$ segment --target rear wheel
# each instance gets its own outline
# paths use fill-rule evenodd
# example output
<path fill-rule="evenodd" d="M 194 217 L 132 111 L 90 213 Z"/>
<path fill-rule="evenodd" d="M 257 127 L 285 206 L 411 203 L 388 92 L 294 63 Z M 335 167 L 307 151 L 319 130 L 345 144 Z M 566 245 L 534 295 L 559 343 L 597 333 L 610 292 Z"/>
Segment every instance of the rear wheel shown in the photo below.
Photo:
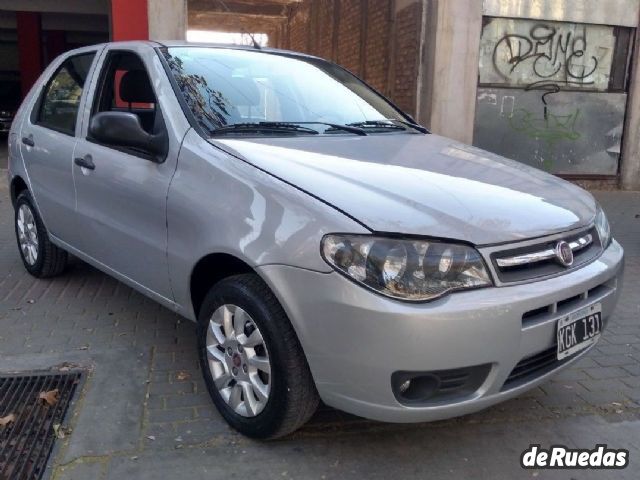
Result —
<path fill-rule="evenodd" d="M 216 284 L 207 295 L 200 312 L 198 334 L 200 359 L 206 385 L 214 403 L 227 422 L 241 433 L 254 438 L 276 438 L 294 431 L 306 422 L 316 410 L 318 403 L 318 396 L 305 358 L 294 331 L 280 304 L 264 282 L 255 274 L 232 276 Z"/>
<path fill-rule="evenodd" d="M 63 272 L 67 264 L 68 256 L 66 252 L 50 242 L 46 229 L 35 208 L 30 194 L 25 190 L 17 196 L 15 207 L 15 227 L 16 237 L 21 257 L 26 270 L 35 277 L 42 278 L 56 276 Z"/>

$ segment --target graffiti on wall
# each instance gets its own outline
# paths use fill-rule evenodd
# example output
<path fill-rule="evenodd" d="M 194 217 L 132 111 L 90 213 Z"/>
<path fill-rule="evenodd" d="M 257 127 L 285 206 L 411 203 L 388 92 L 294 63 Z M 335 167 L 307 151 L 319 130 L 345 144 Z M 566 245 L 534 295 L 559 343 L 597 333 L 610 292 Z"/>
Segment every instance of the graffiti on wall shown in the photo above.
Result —
<path fill-rule="evenodd" d="M 551 83 L 557 84 L 561 88 L 583 88 L 604 91 L 608 88 L 615 45 L 614 29 L 610 26 L 514 19 L 495 18 L 490 20 L 484 27 L 481 43 L 480 62 L 480 83 L 498 86 L 514 86 L 531 87 L 539 83 L 547 85 Z"/>
<path fill-rule="evenodd" d="M 535 112 L 525 108 L 517 108 L 509 119 L 509 124 L 514 131 L 520 132 L 530 137 L 539 139 L 550 145 L 561 140 L 569 140 L 573 141 L 578 140 L 582 137 L 581 133 L 576 130 L 576 123 L 580 115 L 580 109 L 576 108 L 564 115 L 559 115 L 552 113 L 542 117 Z"/>
<path fill-rule="evenodd" d="M 483 28 L 480 51 L 479 88 L 474 137 L 474 144 L 553 172 L 586 172 L 601 173 L 615 171 L 619 154 L 614 152 L 620 137 L 610 138 L 600 131 L 606 125 L 612 129 L 622 123 L 625 95 L 609 93 L 616 42 L 616 30 L 611 26 L 523 19 L 488 18 Z"/>
<path fill-rule="evenodd" d="M 563 22 L 548 22 L 537 20 L 494 18 L 488 21 L 483 30 L 480 59 L 480 83 L 499 86 L 520 87 L 528 91 L 540 91 L 540 109 L 535 111 L 516 108 L 510 116 L 509 123 L 515 131 L 539 140 L 551 147 L 560 140 L 577 141 L 582 137 L 577 129 L 580 111 L 577 107 L 567 111 L 558 111 L 554 108 L 550 97 L 564 89 L 580 89 L 607 90 L 609 83 L 615 45 L 614 27 Z"/>

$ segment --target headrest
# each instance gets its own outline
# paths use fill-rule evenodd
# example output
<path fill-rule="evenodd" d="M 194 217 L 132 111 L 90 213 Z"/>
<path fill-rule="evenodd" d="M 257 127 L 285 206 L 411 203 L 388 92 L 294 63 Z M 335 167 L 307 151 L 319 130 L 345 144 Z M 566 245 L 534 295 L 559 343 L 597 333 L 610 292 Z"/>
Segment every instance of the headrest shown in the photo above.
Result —
<path fill-rule="evenodd" d="M 155 103 L 156 101 L 147 72 L 144 70 L 130 70 L 125 73 L 121 79 L 119 92 L 121 100 L 131 103 Z"/>
<path fill-rule="evenodd" d="M 251 78 L 245 77 L 231 77 L 223 92 L 223 96 L 235 107 L 242 106 L 256 106 L 260 105 L 260 92 L 255 82 Z"/>

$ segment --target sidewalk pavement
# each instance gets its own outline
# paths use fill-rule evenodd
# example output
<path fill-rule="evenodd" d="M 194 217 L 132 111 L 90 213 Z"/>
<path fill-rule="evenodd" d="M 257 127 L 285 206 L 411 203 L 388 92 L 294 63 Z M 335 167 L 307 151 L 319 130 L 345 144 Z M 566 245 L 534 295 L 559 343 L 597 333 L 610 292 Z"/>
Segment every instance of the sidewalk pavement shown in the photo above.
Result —
<path fill-rule="evenodd" d="M 21 265 L 14 237 L 12 212 L 6 183 L 0 183 L 0 371 L 43 370 L 67 361 L 90 370 L 65 422 L 74 430 L 69 438 L 58 441 L 47 471 L 55 479 L 262 478 L 597 478 L 636 478 L 640 467 L 640 242 L 640 193 L 616 192 L 595 193 L 608 213 L 615 236 L 626 248 L 626 280 L 620 303 L 601 341 L 588 355 L 544 385 L 519 398 L 467 417 L 427 424 L 391 425 L 361 419 L 324 407 L 304 429 L 285 439 L 266 443 L 248 440 L 228 428 L 210 402 L 197 363 L 194 325 L 84 263 L 75 260 L 65 276 L 49 280 L 37 280 L 29 276 Z M 519 467 L 520 455 L 532 443 L 592 448 L 598 443 L 630 450 L 630 466 L 624 471 L 524 471 Z"/>

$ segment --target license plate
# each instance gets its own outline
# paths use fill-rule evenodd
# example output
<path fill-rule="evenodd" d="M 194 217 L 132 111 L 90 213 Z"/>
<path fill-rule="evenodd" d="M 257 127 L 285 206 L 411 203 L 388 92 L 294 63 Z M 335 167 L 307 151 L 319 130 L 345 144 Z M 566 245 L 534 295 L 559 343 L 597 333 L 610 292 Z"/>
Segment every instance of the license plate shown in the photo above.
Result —
<path fill-rule="evenodd" d="M 560 319 L 557 325 L 557 359 L 560 360 L 570 356 L 594 344 L 600 336 L 602 328 L 601 303 L 597 303 L 572 313 Z"/>

